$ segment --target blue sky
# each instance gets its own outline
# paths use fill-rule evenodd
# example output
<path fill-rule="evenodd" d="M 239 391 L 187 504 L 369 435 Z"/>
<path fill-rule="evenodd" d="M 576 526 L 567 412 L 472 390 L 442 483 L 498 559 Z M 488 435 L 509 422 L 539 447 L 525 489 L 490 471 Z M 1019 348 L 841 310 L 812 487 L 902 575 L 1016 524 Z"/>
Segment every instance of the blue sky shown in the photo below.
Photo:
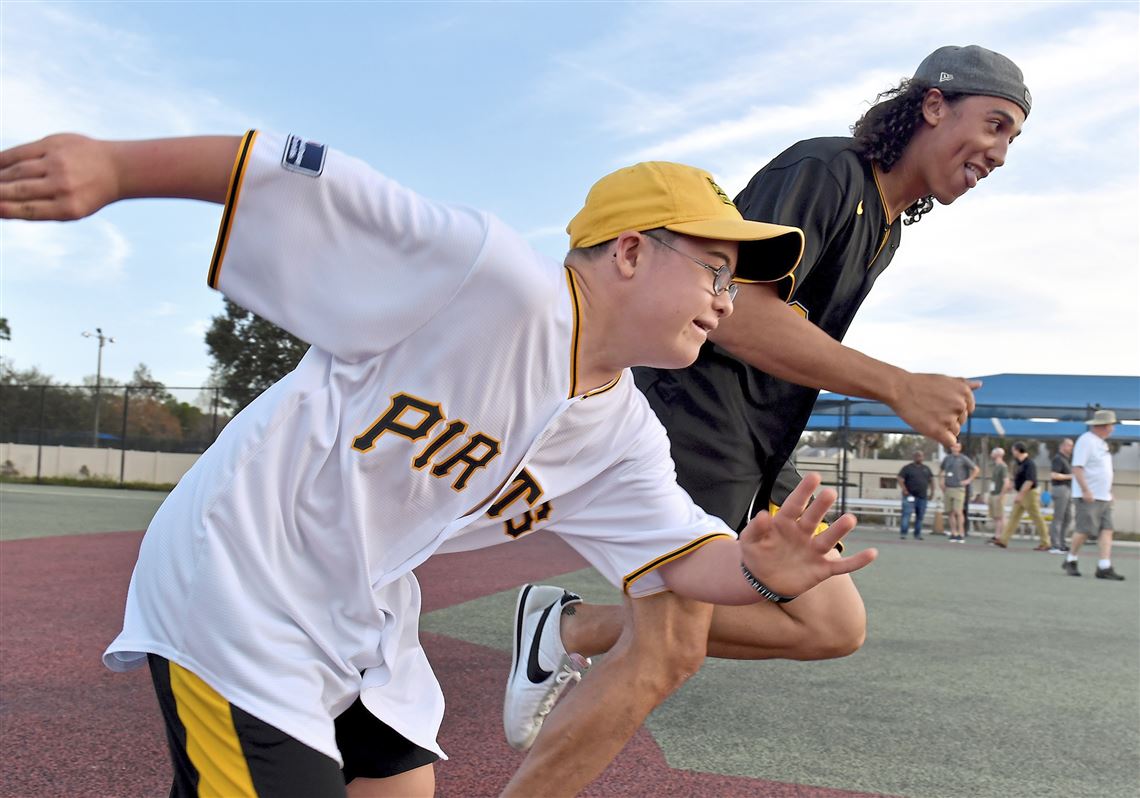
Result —
<path fill-rule="evenodd" d="M 555 258 L 565 253 L 565 226 L 595 179 L 619 166 L 645 159 L 679 160 L 707 168 L 732 195 L 769 159 L 798 138 L 845 134 L 876 94 L 909 74 L 926 54 L 940 45 L 981 43 L 1018 61 L 1034 97 L 1034 110 L 1002 169 L 952 206 L 939 208 L 904 233 L 902 246 L 847 335 L 847 344 L 911 370 L 973 375 L 1004 372 L 1138 374 L 1140 358 L 1140 3 L 1122 3 L 255 3 L 3 3 L 0 7 L 0 145 L 9 146 L 64 129 L 112 138 L 237 132 L 253 127 L 296 133 L 352 153 L 428 196 L 489 209 L 526 234 L 537 248 Z M 78 224 L 0 224 L 0 314 L 8 318 L 14 335 L 1 351 L 18 369 L 36 366 L 61 381 L 76 382 L 95 371 L 96 343 L 80 334 L 99 326 L 117 340 L 104 350 L 104 374 L 125 381 L 140 362 L 168 385 L 201 386 L 210 374 L 203 333 L 222 300 L 204 284 L 219 215 L 217 207 L 173 200 L 122 203 Z"/>

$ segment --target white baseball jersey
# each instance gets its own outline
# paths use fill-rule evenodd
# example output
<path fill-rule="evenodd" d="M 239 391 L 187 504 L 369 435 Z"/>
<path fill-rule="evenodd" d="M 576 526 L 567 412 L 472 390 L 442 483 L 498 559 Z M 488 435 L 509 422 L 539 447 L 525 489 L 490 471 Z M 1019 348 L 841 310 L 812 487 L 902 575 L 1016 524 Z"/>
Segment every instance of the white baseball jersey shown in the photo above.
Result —
<path fill-rule="evenodd" d="M 1090 430 L 1079 436 L 1074 446 L 1072 458 L 1072 467 L 1083 467 L 1085 478 L 1095 500 L 1111 501 L 1114 472 L 1112 457 L 1107 442 Z M 1083 499 L 1083 493 L 1079 480 L 1073 479 L 1074 498 Z"/>
<path fill-rule="evenodd" d="M 251 132 L 242 142 L 208 281 L 236 301 L 313 344 L 296 369 L 237 415 L 166 500 L 148 528 L 130 586 L 123 630 L 103 658 L 116 671 L 140 665 L 151 651 L 196 673 L 227 700 L 340 762 L 332 720 L 360 694 L 366 707 L 411 741 L 442 755 L 435 740 L 443 709 L 442 693 L 418 641 L 419 589 L 411 570 L 446 544 L 453 550 L 493 545 L 545 528 L 560 534 L 612 582 L 639 596 L 664 588 L 655 567 L 732 531 L 707 515 L 676 485 L 666 436 L 626 370 L 610 385 L 585 393 L 575 378 L 581 324 L 573 272 L 535 252 L 523 238 L 489 215 L 427 201 L 353 159 L 311 142 Z"/>

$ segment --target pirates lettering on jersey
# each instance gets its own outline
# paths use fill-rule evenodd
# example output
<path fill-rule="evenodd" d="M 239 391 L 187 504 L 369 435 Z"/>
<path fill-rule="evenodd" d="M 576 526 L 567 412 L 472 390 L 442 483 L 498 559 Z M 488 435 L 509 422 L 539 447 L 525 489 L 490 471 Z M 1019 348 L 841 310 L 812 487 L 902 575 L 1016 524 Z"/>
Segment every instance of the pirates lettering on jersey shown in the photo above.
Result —
<path fill-rule="evenodd" d="M 552 508 L 549 500 L 536 507 L 543 494 L 542 486 L 527 469 L 523 468 L 515 477 L 497 501 L 488 509 L 487 516 L 491 518 L 501 517 L 505 510 L 517 501 L 524 500 L 529 508 L 521 515 L 512 517 L 504 522 L 504 532 L 508 537 L 517 538 L 533 530 L 535 524 L 545 520 L 549 517 Z"/>
<path fill-rule="evenodd" d="M 500 454 L 501 446 L 499 441 L 481 432 L 472 433 L 459 448 L 445 457 L 436 457 L 444 447 L 466 431 L 469 424 L 460 420 L 453 420 L 446 424 L 411 461 L 412 469 L 421 470 L 434 460 L 430 473 L 438 478 L 450 475 L 459 465 L 463 468 L 452 484 L 454 490 L 461 491 L 466 488 L 471 477 L 477 470 L 484 468 Z M 440 403 L 431 402 L 405 393 L 393 394 L 389 406 L 364 433 L 353 439 L 352 447 L 362 453 L 370 451 L 375 447 L 376 440 L 385 433 L 393 433 L 414 442 L 429 437 L 432 429 L 446 419 Z"/>

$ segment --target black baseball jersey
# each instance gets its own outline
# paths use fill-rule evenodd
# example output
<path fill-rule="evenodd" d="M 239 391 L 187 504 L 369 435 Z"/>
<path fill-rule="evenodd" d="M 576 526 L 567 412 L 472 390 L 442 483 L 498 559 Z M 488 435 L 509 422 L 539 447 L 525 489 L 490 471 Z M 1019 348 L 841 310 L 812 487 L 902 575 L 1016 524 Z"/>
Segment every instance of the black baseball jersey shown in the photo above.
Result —
<path fill-rule="evenodd" d="M 668 430 L 680 482 L 703 508 L 739 528 L 747 519 L 750 503 L 758 510 L 781 502 L 800 479 L 792 467 L 782 470 L 806 425 L 819 391 L 783 381 L 740 361 L 714 344 L 705 344 L 695 364 L 682 370 L 635 369 L 637 381 Z M 891 225 L 872 165 L 853 150 L 854 139 L 837 137 L 805 140 L 791 146 L 758 172 L 734 201 L 745 218 L 801 227 L 805 235 L 805 252 L 797 270 L 778 284 L 781 295 L 794 309 L 836 340 L 841 340 L 877 277 L 886 269 L 900 241 L 901 223 Z"/>

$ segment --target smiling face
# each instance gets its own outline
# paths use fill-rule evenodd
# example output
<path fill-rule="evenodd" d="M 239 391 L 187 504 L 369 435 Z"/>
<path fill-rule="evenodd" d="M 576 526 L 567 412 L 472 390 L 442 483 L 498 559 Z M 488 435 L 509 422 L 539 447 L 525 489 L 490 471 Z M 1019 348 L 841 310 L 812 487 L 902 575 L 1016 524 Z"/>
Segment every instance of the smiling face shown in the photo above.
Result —
<path fill-rule="evenodd" d="M 922 148 L 920 170 L 928 193 L 944 205 L 948 205 L 974 187 L 1004 163 L 1009 146 L 1020 133 L 1026 116 L 1017 104 L 1005 99 L 986 96 L 964 96 L 950 102 L 936 89 L 930 89 L 924 101 L 923 114 L 926 125 L 916 135 L 915 140 Z"/>
<path fill-rule="evenodd" d="M 635 298 L 637 309 L 631 308 L 631 314 L 639 319 L 640 335 L 646 348 L 643 363 L 663 368 L 678 368 L 691 365 L 711 331 L 732 312 L 732 302 L 727 291 L 714 294 L 714 274 L 693 260 L 698 260 L 713 267 L 727 265 L 734 271 L 738 253 L 738 243 L 675 235 L 661 236 L 666 246 L 642 234 L 643 244 L 638 253 L 638 294 Z"/>

